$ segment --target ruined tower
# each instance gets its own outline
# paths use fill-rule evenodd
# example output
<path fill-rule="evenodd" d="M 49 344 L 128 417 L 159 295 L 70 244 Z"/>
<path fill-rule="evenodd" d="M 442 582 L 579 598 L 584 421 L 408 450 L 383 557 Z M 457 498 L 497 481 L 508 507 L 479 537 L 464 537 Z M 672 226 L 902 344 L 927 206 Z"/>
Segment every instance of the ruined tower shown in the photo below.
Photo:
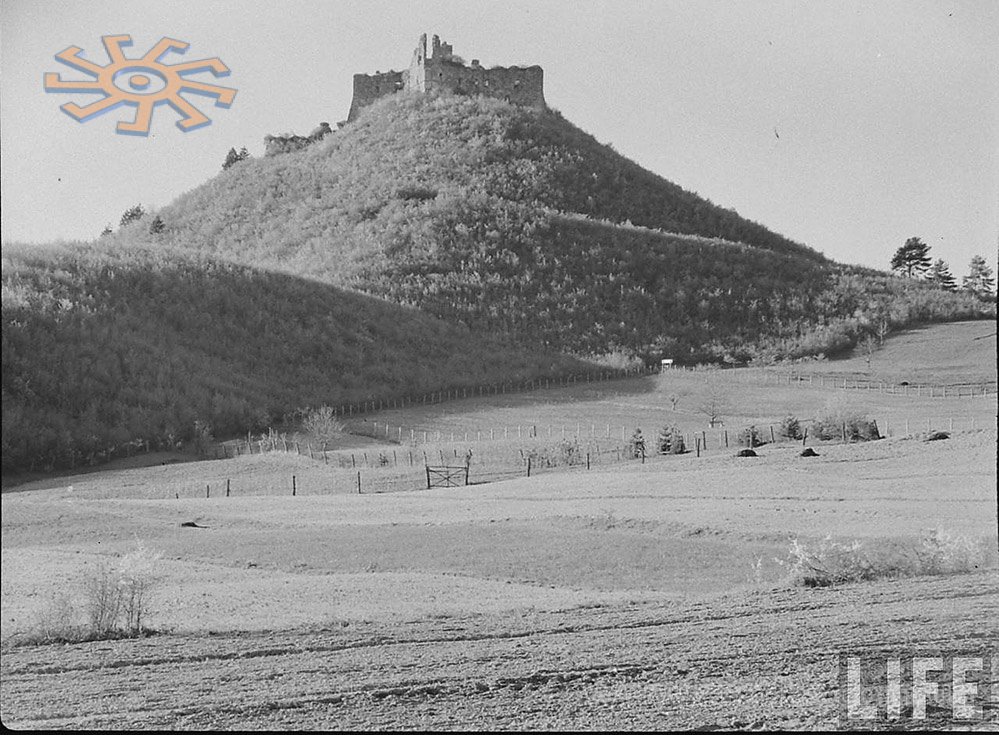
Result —
<path fill-rule="evenodd" d="M 474 58 L 469 66 L 454 55 L 452 46 L 434 34 L 429 55 L 427 47 L 427 36 L 423 33 L 413 54 L 409 68 L 403 71 L 377 72 L 373 74 L 355 74 L 353 78 L 353 97 L 347 122 L 355 120 L 360 110 L 380 98 L 404 90 L 432 93 L 482 95 L 504 99 L 518 105 L 541 108 L 545 107 L 543 88 L 543 70 L 539 65 L 485 68 Z"/>

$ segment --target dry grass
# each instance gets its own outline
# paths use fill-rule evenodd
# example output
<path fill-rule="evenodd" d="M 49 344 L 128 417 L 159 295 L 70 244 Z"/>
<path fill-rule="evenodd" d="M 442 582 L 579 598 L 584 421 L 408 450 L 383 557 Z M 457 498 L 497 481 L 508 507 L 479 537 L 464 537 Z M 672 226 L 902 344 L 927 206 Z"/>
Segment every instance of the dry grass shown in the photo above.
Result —
<path fill-rule="evenodd" d="M 986 536 L 974 537 L 938 528 L 925 532 L 918 541 L 912 539 L 835 541 L 830 536 L 818 542 L 803 542 L 798 539 L 792 541 L 787 562 L 788 580 L 794 584 L 809 587 L 824 587 L 841 584 L 903 577 L 966 573 L 980 570 L 989 564 L 994 539 Z"/>

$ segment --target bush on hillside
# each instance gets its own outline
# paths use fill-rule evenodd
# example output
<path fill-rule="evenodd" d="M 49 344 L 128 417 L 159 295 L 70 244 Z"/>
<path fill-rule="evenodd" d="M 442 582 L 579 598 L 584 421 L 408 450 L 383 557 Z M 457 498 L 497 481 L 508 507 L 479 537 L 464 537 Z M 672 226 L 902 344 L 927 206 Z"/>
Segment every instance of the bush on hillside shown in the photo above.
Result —
<path fill-rule="evenodd" d="M 346 431 L 345 425 L 337 419 L 335 410 L 329 406 L 325 405 L 308 411 L 302 423 L 303 430 L 323 446 L 341 437 Z"/>
<path fill-rule="evenodd" d="M 751 449 L 762 445 L 766 443 L 762 432 L 754 424 L 741 430 L 738 436 L 738 441 L 740 445 L 745 446 Z"/>
<path fill-rule="evenodd" d="M 803 438 L 803 431 L 799 419 L 792 415 L 788 415 L 782 419 L 779 429 L 779 433 L 781 437 L 792 440 L 799 440 Z"/>
<path fill-rule="evenodd" d="M 667 425 L 660 429 L 657 442 L 657 447 L 660 454 L 681 454 L 686 451 L 685 442 L 683 434 L 677 426 L 673 425 Z"/>
<path fill-rule="evenodd" d="M 814 421 L 810 429 L 810 435 L 820 440 L 841 440 L 850 442 L 876 440 L 881 438 L 875 421 L 862 414 L 851 414 L 845 415 L 836 413 L 822 416 Z"/>

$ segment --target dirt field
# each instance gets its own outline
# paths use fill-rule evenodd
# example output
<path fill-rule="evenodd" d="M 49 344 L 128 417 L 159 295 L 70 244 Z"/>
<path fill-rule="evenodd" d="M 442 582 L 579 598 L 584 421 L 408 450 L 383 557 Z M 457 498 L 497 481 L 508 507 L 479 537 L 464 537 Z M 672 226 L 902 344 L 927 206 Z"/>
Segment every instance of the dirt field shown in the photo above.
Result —
<path fill-rule="evenodd" d="M 85 488 L 26 492 L 3 495 L 3 720 L 7 725 L 38 727 L 668 727 L 719 726 L 816 727 L 836 723 L 836 655 L 845 650 L 905 650 L 907 646 L 959 649 L 999 640 L 999 577 L 993 552 L 979 574 L 850 585 L 832 590 L 791 589 L 783 580 L 789 538 L 812 544 L 829 534 L 878 546 L 911 538 L 935 526 L 995 546 L 995 431 L 979 431 L 942 442 L 891 440 L 865 445 L 829 445 L 818 458 L 802 459 L 794 446 L 772 447 L 757 458 L 665 458 L 623 471 L 557 474 L 488 485 L 374 496 L 257 497 L 166 500 L 88 498 Z M 171 633 L 142 640 L 24 648 L 11 646 L 61 591 L 72 591 L 88 566 L 134 547 L 137 540 L 163 553 L 152 626 Z M 189 519 L 205 528 L 182 528 Z"/>
<path fill-rule="evenodd" d="M 999 654 L 999 555 L 996 551 L 996 398 L 908 399 L 870 395 L 870 405 L 978 419 L 976 430 L 958 428 L 947 441 L 926 442 L 919 434 L 863 444 L 818 444 L 818 457 L 802 458 L 800 443 L 766 445 L 756 458 L 736 458 L 734 449 L 610 464 L 464 487 L 362 495 L 331 486 L 332 466 L 302 456 L 278 454 L 116 469 L 32 481 L 2 495 L 0 714 L 6 726 L 38 728 L 577 728 L 835 728 L 843 689 L 837 677 L 840 654 L 905 656 L 924 650 Z M 78 620 L 83 618 L 83 580 L 102 563 L 113 563 L 141 545 L 159 555 L 149 625 L 161 633 L 145 639 L 42 646 L 19 645 L 64 599 Z M 933 528 L 973 547 L 978 569 L 964 574 L 858 582 L 822 590 L 791 585 L 792 541 L 814 550 L 826 542 L 858 543 L 880 560 L 912 554 Z M 616 403 L 629 418 L 643 404 L 652 427 L 664 414 L 655 378 L 534 396 L 454 403 L 446 409 L 457 426 L 497 420 L 506 411 L 564 416 L 607 415 Z M 774 386 L 737 395 L 742 418 L 791 400 L 823 403 L 838 397 L 829 389 Z M 401 419 L 447 427 L 428 410 Z M 947 713 L 933 708 L 929 724 L 948 724 Z M 288 485 L 293 473 L 302 491 L 292 498 Z M 224 497 L 226 478 L 236 492 Z"/>

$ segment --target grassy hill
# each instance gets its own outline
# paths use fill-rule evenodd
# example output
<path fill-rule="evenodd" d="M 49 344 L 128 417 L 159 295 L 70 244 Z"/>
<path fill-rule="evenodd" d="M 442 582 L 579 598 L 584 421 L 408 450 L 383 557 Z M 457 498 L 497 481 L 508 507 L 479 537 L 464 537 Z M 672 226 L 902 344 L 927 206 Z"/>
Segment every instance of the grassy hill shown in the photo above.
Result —
<path fill-rule="evenodd" d="M 89 246 L 36 254 L 5 249 L 3 273 L 3 468 L 69 464 L 130 440 L 169 442 L 208 424 L 220 435 L 251 430 L 303 407 L 537 377 L 578 369 L 581 359 L 611 355 L 618 359 L 744 362 L 843 352 L 880 325 L 895 329 L 916 323 L 995 316 L 995 305 L 880 273 L 836 265 L 818 254 L 640 168 L 552 112 L 523 109 L 495 99 L 400 94 L 373 104 L 354 124 L 299 152 L 241 161 L 156 213 L 165 227 L 153 234 L 148 216 Z"/>
<path fill-rule="evenodd" d="M 301 407 L 419 394 L 429 391 L 562 374 L 588 367 L 568 356 L 520 349 L 394 304 L 310 280 L 188 254 L 138 248 L 127 249 L 79 246 L 35 254 L 4 254 L 3 271 L 2 389 L 3 393 L 2 452 L 4 470 L 80 464 L 104 455 L 107 450 L 138 440 L 163 447 L 194 437 L 196 422 L 221 436 L 263 429 Z"/>
<path fill-rule="evenodd" d="M 688 361 L 782 357 L 848 348 L 869 321 L 884 317 L 899 326 L 917 321 L 971 318 L 983 309 L 973 300 L 833 264 L 818 254 L 642 169 L 554 113 L 521 108 L 496 99 L 398 94 L 369 107 L 357 122 L 304 151 L 241 162 L 160 211 L 167 231 L 153 238 L 141 222 L 123 235 L 334 283 L 386 298 L 476 330 L 504 334 L 516 341 L 582 354 L 622 351 L 654 358 L 664 352 Z"/>

